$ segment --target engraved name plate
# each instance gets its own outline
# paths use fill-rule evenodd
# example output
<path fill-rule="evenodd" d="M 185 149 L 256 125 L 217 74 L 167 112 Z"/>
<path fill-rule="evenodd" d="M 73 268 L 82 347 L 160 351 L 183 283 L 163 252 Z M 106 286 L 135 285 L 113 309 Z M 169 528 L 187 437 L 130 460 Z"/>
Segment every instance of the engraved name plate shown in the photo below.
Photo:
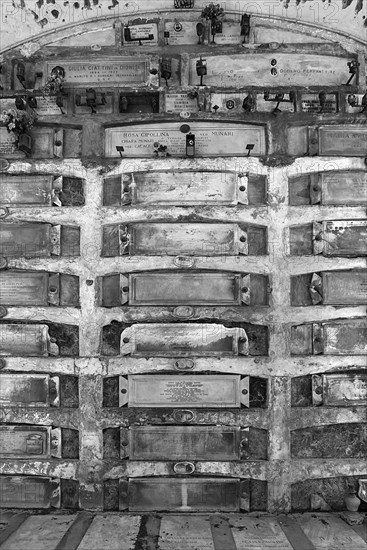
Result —
<path fill-rule="evenodd" d="M 129 305 L 180 305 L 184 304 L 197 305 L 240 305 L 244 302 L 248 302 L 249 290 L 246 286 L 249 282 L 249 277 L 243 277 L 239 274 L 223 273 L 198 273 L 192 272 L 180 273 L 149 273 L 133 274 L 129 276 Z M 123 285 L 122 289 L 127 288 Z M 243 288 L 247 289 L 246 293 Z"/>
<path fill-rule="evenodd" d="M 212 256 L 248 254 L 248 246 L 247 231 L 236 224 L 216 223 L 145 223 L 143 224 L 132 224 L 128 226 L 120 226 L 120 255 L 126 254 L 155 256 L 160 254 L 171 256 L 185 255 L 206 256 Z"/>
<path fill-rule="evenodd" d="M 0 325 L 0 356 L 41 356 L 58 355 L 59 351 L 58 345 L 50 339 L 47 325 L 39 324 L 9 324 L 5 323 Z"/>
<path fill-rule="evenodd" d="M 137 59 L 119 57 L 121 58 L 96 59 L 91 61 L 81 60 L 73 61 L 64 59 L 51 62 L 47 62 L 47 74 L 50 74 L 53 68 L 60 66 L 65 70 L 65 83 L 75 86 L 82 85 L 103 84 L 108 85 L 125 83 L 125 85 L 143 84 L 147 83 L 148 77 L 148 63 L 147 59 Z"/>
<path fill-rule="evenodd" d="M 61 429 L 53 429 L 49 426 L 15 425 L 4 425 L 0 427 L 0 458 L 29 458 L 33 457 L 42 458 L 49 458 L 52 456 L 60 456 L 61 440 Z"/>
<path fill-rule="evenodd" d="M 238 516 L 229 518 L 230 527 L 237 549 L 260 550 L 293 550 L 293 547 L 288 540 L 276 518 L 266 517 L 254 517 Z"/>
<path fill-rule="evenodd" d="M 344 172 L 326 173 L 321 175 L 322 183 L 322 204 L 329 205 L 336 205 L 359 206 L 367 204 L 367 172 L 349 171 Z"/>
<path fill-rule="evenodd" d="M 240 459 L 240 428 L 234 427 L 184 426 L 140 426 L 129 428 L 129 458 L 133 460 L 206 460 L 215 461 Z"/>
<path fill-rule="evenodd" d="M 205 205 L 209 203 L 227 205 L 248 204 L 247 193 L 247 177 L 239 177 L 234 172 L 174 171 L 152 171 L 146 172 L 127 173 L 121 176 L 121 205 L 130 204 L 141 204 L 184 205 Z M 109 204 L 109 198 L 106 193 L 109 180 L 105 181 L 105 204 Z"/>
<path fill-rule="evenodd" d="M 340 220 L 336 221 L 326 221 L 319 223 L 314 223 L 313 231 L 314 233 L 314 254 L 323 254 L 326 256 L 343 256 L 348 257 L 359 256 L 363 256 L 367 255 L 367 221 L 363 220 Z"/>
<path fill-rule="evenodd" d="M 324 374 L 320 376 L 312 376 L 313 394 L 313 405 L 336 406 L 341 406 L 346 407 L 360 405 L 367 405 L 367 374 Z"/>
<path fill-rule="evenodd" d="M 248 340 L 245 330 L 240 328 L 227 328 L 219 324 L 194 324 L 186 323 L 164 324 L 148 323 L 150 324 L 136 324 L 124 330 L 121 335 L 120 350 L 120 355 L 145 356 L 145 355 L 166 357 L 175 356 L 199 356 L 248 355 Z"/>
<path fill-rule="evenodd" d="M 327 272 L 322 272 L 322 279 L 323 303 L 333 305 L 360 305 L 367 304 L 367 269 L 362 269 L 358 270 Z"/>
<path fill-rule="evenodd" d="M 199 109 L 198 102 L 196 97 L 192 98 L 189 97 L 188 93 L 165 93 L 165 112 L 170 113 L 174 113 L 189 112 L 187 113 L 197 112 Z"/>
<path fill-rule="evenodd" d="M 347 59 L 339 57 L 313 54 L 291 54 L 278 53 L 260 54 L 262 55 L 247 53 L 241 54 L 206 56 L 207 72 L 203 79 L 204 85 L 217 86 L 225 88 L 238 88 L 248 86 L 313 86 L 317 78 L 317 85 L 343 85 L 348 79 L 348 72 Z M 192 58 L 190 62 L 190 85 L 198 85 L 201 81 L 196 72 L 196 64 L 199 58 Z"/>
<path fill-rule="evenodd" d="M 0 156 L 7 158 L 20 158 L 25 157 L 25 154 L 18 149 L 16 145 L 16 138 L 15 134 L 8 132 L 6 126 L 0 126 Z"/>
<path fill-rule="evenodd" d="M 60 255 L 60 240 L 61 226 L 53 226 L 49 224 L 27 223 L 20 223 L 0 223 L 0 256 L 9 257 L 46 257 L 52 254 L 56 255 Z"/>
<path fill-rule="evenodd" d="M 202 479 L 188 478 L 183 479 L 167 478 L 136 478 L 129 480 L 129 511 L 156 511 L 160 510 L 188 512 L 193 511 L 240 511 L 240 479 L 226 479 L 206 478 Z"/>
<path fill-rule="evenodd" d="M 45 477 L 27 476 L 14 476 L 0 475 L 0 506 L 4 508 L 39 508 L 46 509 L 51 507 L 60 507 L 60 480 Z"/>
<path fill-rule="evenodd" d="M 38 407 L 59 406 L 60 402 L 59 395 L 59 381 L 58 377 L 50 377 L 49 375 L 33 374 L 16 374 L 0 373 L 0 405 L 8 407 Z"/>
<path fill-rule="evenodd" d="M 0 177 L 0 204 L 6 206 L 51 206 L 53 193 L 53 182 L 54 178 L 52 176 L 32 175 L 21 175 L 17 176 L 2 174 Z"/>
<path fill-rule="evenodd" d="M 242 405 L 249 407 L 249 376 L 241 379 L 240 375 L 129 375 L 128 382 L 121 376 L 119 380 L 120 386 L 120 407 L 128 402 L 130 407 L 192 407 L 203 408 L 207 407 L 218 408 L 232 407 L 237 409 Z"/>
<path fill-rule="evenodd" d="M 206 550 L 215 550 L 210 520 L 210 518 L 199 515 L 177 515 L 167 514 L 162 517 L 160 526 L 159 545 L 160 550 L 191 550 L 195 549 Z"/>
<path fill-rule="evenodd" d="M 360 156 L 365 157 L 367 152 L 367 128 L 364 126 L 359 127 L 354 125 L 336 126 L 325 126 L 317 128 L 309 128 L 310 154 L 318 153 L 319 155 L 334 156 L 347 156 L 356 157 Z"/>
<path fill-rule="evenodd" d="M 119 148 L 124 157 L 155 157 L 154 148 L 154 143 L 158 142 L 160 145 L 167 146 L 167 152 L 172 156 L 186 157 L 186 134 L 180 130 L 182 123 L 170 122 L 148 124 L 124 126 L 116 128 L 106 128 L 105 133 L 105 156 L 110 157 L 119 156 Z M 250 144 L 255 146 L 251 149 L 251 156 L 257 156 L 265 154 L 266 150 L 265 130 L 263 126 L 237 124 L 233 122 L 206 122 L 190 121 L 190 132 L 195 135 L 195 155 L 208 157 L 227 156 L 248 156 L 249 150 L 245 148 Z"/>
<path fill-rule="evenodd" d="M 331 322 L 323 324 L 324 354 L 327 355 L 363 355 L 367 354 L 367 319 L 352 319 L 350 320 L 344 320 L 343 323 L 337 322 Z"/>

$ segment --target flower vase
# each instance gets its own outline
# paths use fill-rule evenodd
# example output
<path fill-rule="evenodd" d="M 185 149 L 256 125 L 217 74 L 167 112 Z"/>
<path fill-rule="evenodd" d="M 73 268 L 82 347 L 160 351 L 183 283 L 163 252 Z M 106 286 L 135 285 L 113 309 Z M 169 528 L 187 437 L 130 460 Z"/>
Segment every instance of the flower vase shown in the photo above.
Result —
<path fill-rule="evenodd" d="M 357 512 L 360 505 L 360 500 L 356 494 L 355 492 L 351 492 L 346 495 L 344 500 L 347 510 L 353 512 Z"/>

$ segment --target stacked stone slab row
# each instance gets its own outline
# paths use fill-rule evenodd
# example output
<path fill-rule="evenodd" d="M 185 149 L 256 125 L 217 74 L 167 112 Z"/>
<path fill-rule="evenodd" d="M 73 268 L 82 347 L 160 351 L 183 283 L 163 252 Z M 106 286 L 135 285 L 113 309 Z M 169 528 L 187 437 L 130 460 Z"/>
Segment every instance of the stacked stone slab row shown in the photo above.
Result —
<path fill-rule="evenodd" d="M 255 55 L 242 41 L 235 12 L 225 17 L 230 39 L 216 35 L 217 45 L 198 44 L 193 32 L 200 10 L 178 13 L 189 42 L 181 43 L 171 27 L 178 14 L 164 1 L 168 14 L 141 13 L 151 30 L 150 47 L 130 39 L 140 30 L 125 18 L 115 20 L 115 41 L 96 53 L 88 46 L 49 45 L 28 58 L 15 49 L 6 53 L 4 103 L 34 95 L 39 103 L 37 125 L 30 131 L 31 145 L 20 148 L 8 141 L 2 150 L 2 179 L 6 193 L 1 200 L 3 232 L 21 226 L 23 243 L 36 226 L 37 250 L 26 254 L 20 245 L 14 252 L 11 238 L 2 254 L 3 273 L 59 274 L 61 289 L 67 277 L 79 278 L 78 300 L 56 303 L 50 284 L 41 304 L 4 303 L 0 325 L 14 335 L 15 327 L 36 327 L 46 343 L 32 354 L 17 346 L 17 338 L 28 330 L 19 329 L 3 357 L 0 383 L 14 384 L 13 397 L 25 377 L 41 377 L 44 398 L 20 407 L 4 400 L 0 426 L 14 442 L 14 425 L 39 426 L 43 433 L 57 429 L 59 455 L 54 456 L 44 442 L 42 454 L 29 458 L 35 443 L 19 456 L 1 456 L 2 483 L 12 482 L 25 489 L 2 507 L 31 507 L 27 494 L 39 494 L 39 507 L 145 511 L 149 494 L 157 495 L 150 511 L 180 508 L 182 494 L 190 487 L 194 498 L 184 501 L 189 510 L 286 512 L 310 509 L 342 509 L 346 488 L 366 476 L 363 442 L 365 438 L 365 302 L 365 259 L 366 135 L 363 107 L 366 69 L 360 42 L 345 38 L 341 47 L 335 38 L 315 51 L 315 34 L 297 46 L 262 45 L 258 41 L 265 21 L 254 22 L 249 45 L 259 44 Z M 180 380 L 212 379 L 213 400 L 175 408 L 158 396 L 166 381 L 153 393 L 148 392 L 163 375 Z M 227 431 L 228 446 L 212 456 L 192 435 L 182 435 L 179 447 L 189 436 L 198 459 L 176 455 L 170 447 L 143 452 L 155 429 L 169 442 L 171 425 L 184 434 L 202 433 L 214 442 L 219 427 Z M 66 77 L 62 98 L 43 99 L 41 90 L 54 67 L 65 67 Z M 186 333 L 200 352 L 182 356 L 169 346 Z M 350 272 L 359 286 L 348 302 L 339 288 Z M 286 77 L 299 63 L 319 64 L 318 78 L 312 70 Z M 196 67 L 201 55 L 207 62 L 207 72 L 200 87 Z M 186 157 L 186 140 L 190 132 L 196 136 L 194 156 Z M 357 77 L 346 87 L 351 62 L 359 63 Z M 229 379 L 235 389 L 227 401 L 220 402 Z M 143 402 L 135 393 L 143 377 L 147 379 Z M 191 181 L 187 173 L 208 173 L 207 180 Z M 330 340 L 337 329 L 346 340 L 341 346 Z M 38 177 L 43 200 L 33 198 Z M 163 284 L 176 285 L 176 294 L 164 292 Z M 348 393 L 348 403 L 340 399 L 341 387 Z M 197 340 L 204 329 L 208 341 Z M 217 200 L 207 192 L 215 187 Z M 49 234 L 58 241 L 50 247 Z M 21 83 L 23 66 L 26 90 Z M 189 287 L 194 279 L 196 293 Z"/>

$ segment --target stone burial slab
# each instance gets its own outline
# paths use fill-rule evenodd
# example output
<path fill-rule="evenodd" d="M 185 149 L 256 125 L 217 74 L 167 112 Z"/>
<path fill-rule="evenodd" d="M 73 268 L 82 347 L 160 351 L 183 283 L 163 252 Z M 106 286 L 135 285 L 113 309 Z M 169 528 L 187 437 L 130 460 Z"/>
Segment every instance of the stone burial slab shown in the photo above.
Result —
<path fill-rule="evenodd" d="M 366 550 L 366 544 L 362 538 L 345 522 L 341 519 L 330 514 L 317 514 L 317 516 L 308 514 L 302 514 L 298 519 L 303 531 L 313 544 L 316 550 L 327 550 L 331 549 L 344 550 Z"/>
<path fill-rule="evenodd" d="M 59 202 L 58 195 L 62 189 L 62 177 L 55 177 L 48 175 L 18 175 L 0 174 L 0 205 L 11 207 L 38 206 L 50 206 L 54 203 Z"/>
<path fill-rule="evenodd" d="M 268 86 L 272 87 L 285 86 L 314 86 L 316 80 L 318 85 L 337 86 L 345 84 L 349 76 L 349 71 L 347 63 L 350 59 L 342 57 L 312 54 L 286 53 L 273 52 L 269 53 L 256 54 L 250 53 L 226 55 L 207 55 L 205 60 L 207 65 L 207 74 L 203 78 L 203 84 L 209 86 L 216 86 L 224 88 L 235 88 L 253 86 Z M 196 57 L 190 60 L 190 85 L 198 85 L 201 81 L 196 72 L 196 65 L 200 58 Z"/>
<path fill-rule="evenodd" d="M 199 111 L 199 107 L 197 97 L 190 97 L 189 93 L 177 93 L 165 92 L 165 112 L 169 114 L 176 113 L 194 113 Z"/>
<path fill-rule="evenodd" d="M 229 523 L 235 543 L 237 549 L 260 550 L 294 550 L 292 546 L 283 532 L 277 520 L 273 517 L 246 517 L 230 516 Z"/>
<path fill-rule="evenodd" d="M 0 223 L 0 256 L 7 257 L 26 257 L 30 258 L 37 257 L 46 257 L 52 255 L 60 255 L 61 226 L 44 223 L 10 222 Z"/>
<path fill-rule="evenodd" d="M 350 406 L 367 405 L 367 374 L 355 374 L 352 372 L 347 374 L 325 374 L 312 376 L 312 395 L 313 405 L 336 406 L 348 407 Z"/>
<path fill-rule="evenodd" d="M 36 508 L 47 509 L 51 507 L 60 508 L 60 480 L 46 477 L 30 476 L 20 476 L 0 475 L 0 506 L 3 508 Z"/>
<path fill-rule="evenodd" d="M 19 424 L 15 425 L 0 425 L 0 458 L 30 458 L 35 457 L 45 459 L 53 457 L 61 457 L 61 428 L 53 428 L 50 426 L 42 426 L 22 425 Z M 0 377 L 0 383 L 2 382 Z"/>
<path fill-rule="evenodd" d="M 327 114 L 334 113 L 338 112 L 338 103 L 337 94 L 333 93 L 325 93 L 325 96 L 321 98 L 319 93 L 314 94 L 310 93 L 302 93 L 301 100 L 301 111 L 304 112 L 318 114 Z"/>
<path fill-rule="evenodd" d="M 180 323 L 168 324 L 152 323 L 144 324 L 140 323 L 133 325 L 122 332 L 120 342 L 120 354 L 135 356 L 159 356 L 163 357 L 188 356 L 225 356 L 248 355 L 249 351 L 248 337 L 244 329 L 238 328 L 227 328 L 221 324 L 187 323 Z"/>
<path fill-rule="evenodd" d="M 141 520 L 141 516 L 99 515 L 93 518 L 92 523 L 77 549 L 80 550 L 99 550 L 103 549 L 114 550 L 131 550 L 134 548 L 139 532 Z"/>
<path fill-rule="evenodd" d="M 123 377 L 119 377 L 119 406 L 125 406 L 128 402 L 129 407 L 184 407 L 207 408 L 238 408 L 242 406 L 249 407 L 249 376 L 241 379 L 241 375 L 129 375 L 128 380 Z"/>
<path fill-rule="evenodd" d="M 291 304 L 295 306 L 300 305 L 306 306 L 319 304 L 326 305 L 343 306 L 352 305 L 363 305 L 367 304 L 367 269 L 356 269 L 352 270 L 346 270 L 326 271 L 319 273 L 313 273 L 294 276 L 291 277 Z"/>
<path fill-rule="evenodd" d="M 167 147 L 167 151 L 171 156 L 186 157 L 186 139 L 189 132 L 195 135 L 195 156 L 203 157 L 232 156 L 258 156 L 266 154 L 266 140 L 265 127 L 258 125 L 246 125 L 234 122 L 210 121 L 190 121 L 190 125 L 180 122 L 166 122 L 124 126 L 105 129 L 105 157 L 119 157 L 121 152 L 122 157 L 156 157 L 154 143 Z"/>
<path fill-rule="evenodd" d="M 17 148 L 16 143 L 17 140 L 15 135 L 11 132 L 9 132 L 5 126 L 0 126 L 0 156 L 6 158 L 12 159 L 13 158 L 23 158 L 27 155 L 21 151 Z"/>
<path fill-rule="evenodd" d="M 43 515 L 34 515 L 27 518 L 24 522 L 1 546 L 1 550 L 40 550 L 40 541 L 42 541 L 42 550 L 55 550 L 58 544 L 76 519 L 76 515 L 63 514 L 57 515 Z"/>
<path fill-rule="evenodd" d="M 164 30 L 166 43 L 170 45 L 194 45 L 198 44 L 199 38 L 197 33 L 196 26 L 199 21 L 187 21 L 176 18 L 173 20 L 166 20 Z M 239 23 L 240 22 L 222 21 L 221 32 L 217 32 L 215 35 L 215 44 L 219 45 L 232 44 L 238 44 L 243 43 L 244 38 L 241 34 L 241 27 Z M 208 42 L 212 40 L 212 35 L 210 29 L 210 23 L 208 20 L 206 33 Z"/>
<path fill-rule="evenodd" d="M 238 306 L 245 304 L 250 305 L 251 280 L 250 275 L 244 275 L 232 273 L 210 272 L 168 272 L 152 272 L 123 275 L 115 275 L 103 277 L 101 283 L 102 305 L 119 305 L 128 304 L 132 306 L 169 305 L 214 305 L 223 306 L 227 305 Z M 1 287 L 1 272 L 0 274 L 0 289 Z"/>
<path fill-rule="evenodd" d="M 239 479 L 217 478 L 130 478 L 128 503 L 129 511 L 151 511 L 210 512 L 226 511 L 230 512 L 239 511 L 241 487 Z"/>
<path fill-rule="evenodd" d="M 332 221 L 315 222 L 313 225 L 313 239 L 314 254 L 322 254 L 326 256 L 342 256 L 346 257 L 361 256 L 367 255 L 367 220 L 338 220 Z"/>
<path fill-rule="evenodd" d="M 145 255 L 152 256 L 161 255 L 176 256 L 181 255 L 204 256 L 236 256 L 240 254 L 248 255 L 248 239 L 247 228 L 234 223 L 136 223 L 128 225 L 105 226 L 103 237 L 103 255 L 108 256 L 129 254 L 134 255 Z M 116 251 L 116 241 L 119 245 Z"/>
<path fill-rule="evenodd" d="M 338 171 L 334 172 L 329 172 L 312 174 L 295 178 L 289 179 L 290 205 L 313 204 L 318 204 L 334 206 L 360 206 L 367 205 L 367 172 L 359 171 Z"/>
<path fill-rule="evenodd" d="M 158 41 L 158 28 L 157 23 L 151 22 L 148 22 L 140 24 L 127 25 L 122 28 L 122 39 L 124 47 L 129 46 L 141 46 L 145 45 L 147 46 L 156 45 Z"/>
<path fill-rule="evenodd" d="M 310 155 L 332 156 L 365 157 L 367 153 L 367 127 L 362 125 L 361 126 L 353 125 L 329 125 L 331 126 L 309 127 L 308 132 L 308 138 L 309 142 L 308 151 Z"/>
<path fill-rule="evenodd" d="M 162 517 L 160 528 L 158 546 L 160 550 L 217 550 L 214 546 L 211 528 L 210 518 L 203 516 L 196 517 L 181 515 L 178 516 L 172 515 Z"/>
<path fill-rule="evenodd" d="M 121 453 L 122 458 L 127 454 L 131 460 L 202 460 L 219 461 L 240 460 L 240 447 L 243 439 L 240 427 L 198 426 L 132 426 L 128 431 L 128 449 L 124 446 L 125 438 L 121 437 L 122 448 Z"/>
<path fill-rule="evenodd" d="M 312 426 L 300 429 L 291 430 L 291 454 L 292 458 L 304 459 L 315 458 L 348 459 L 359 458 L 363 458 L 367 459 L 367 423 L 342 423 L 338 423 L 318 426 Z M 367 421 L 367 414 L 365 417 Z"/>
<path fill-rule="evenodd" d="M 92 60 L 78 59 L 80 60 L 60 59 L 46 62 L 46 75 L 51 74 L 52 70 L 58 67 L 62 67 L 65 73 L 65 85 L 82 86 L 86 87 L 94 85 L 102 85 L 109 86 L 113 84 L 118 85 L 134 86 L 138 85 L 143 86 L 149 84 L 149 61 L 147 57 L 136 58 L 124 57 L 119 57 L 97 58 Z"/>
<path fill-rule="evenodd" d="M 291 327 L 291 353 L 295 355 L 323 354 L 326 355 L 363 355 L 367 354 L 367 320 L 363 318 L 358 319 L 346 319 L 321 323 L 300 325 Z"/>
<path fill-rule="evenodd" d="M 247 190 L 248 186 L 248 178 L 244 175 L 239 175 L 234 172 L 226 171 L 169 171 L 157 171 L 125 173 L 120 176 L 104 179 L 104 187 L 103 202 L 105 206 L 144 205 L 174 205 L 178 206 L 187 205 L 205 205 L 210 204 L 227 205 L 248 204 Z"/>
<path fill-rule="evenodd" d="M 38 271 L 30 272 L 14 270 L 0 271 L 0 305 L 11 306 L 79 306 L 79 278 L 72 275 L 54 274 Z"/>
<path fill-rule="evenodd" d="M 4 323 L 0 325 L 0 356 L 42 356 L 46 357 L 50 355 L 55 356 L 59 355 L 59 347 L 49 335 L 49 329 L 48 325 L 42 324 L 14 324 Z"/>
<path fill-rule="evenodd" d="M 59 377 L 39 374 L 16 374 L 0 373 L 0 405 L 6 407 L 41 407 L 60 406 L 59 385 Z"/>

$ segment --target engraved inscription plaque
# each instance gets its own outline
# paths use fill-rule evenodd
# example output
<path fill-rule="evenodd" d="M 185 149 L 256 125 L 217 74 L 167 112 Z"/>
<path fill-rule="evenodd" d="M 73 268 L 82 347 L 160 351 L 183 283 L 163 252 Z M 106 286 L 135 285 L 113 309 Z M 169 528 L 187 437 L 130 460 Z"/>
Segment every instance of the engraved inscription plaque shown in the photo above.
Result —
<path fill-rule="evenodd" d="M 128 226 L 120 226 L 120 255 L 126 254 L 137 255 L 148 255 L 152 256 L 161 255 L 176 256 L 181 255 L 212 256 L 248 254 L 248 246 L 247 231 L 236 224 L 216 223 L 146 223 L 142 224 L 132 224 Z"/>
<path fill-rule="evenodd" d="M 133 460 L 208 460 L 213 461 L 240 460 L 239 450 L 240 442 L 240 428 L 235 427 L 195 426 L 140 426 L 129 429 L 129 457 Z"/>
<path fill-rule="evenodd" d="M 323 254 L 326 256 L 343 256 L 348 257 L 359 256 L 363 256 L 367 255 L 367 221 L 363 220 L 340 220 L 336 221 L 326 221 L 319 223 L 314 223 L 314 254 Z"/>
<path fill-rule="evenodd" d="M 7 257 L 44 257 L 52 255 L 60 255 L 60 238 L 61 226 L 51 226 L 50 224 L 30 223 L 5 223 L 0 223 L 0 255 Z"/>
<path fill-rule="evenodd" d="M 318 128 L 319 151 L 319 155 L 338 156 L 360 156 L 365 157 L 367 153 L 367 129 L 365 126 L 359 127 L 349 125 L 351 126 L 326 126 Z"/>
<path fill-rule="evenodd" d="M 81 60 L 73 61 L 64 59 L 51 62 L 47 62 L 47 74 L 50 74 L 53 68 L 59 66 L 63 67 L 65 74 L 65 83 L 75 86 L 82 86 L 96 84 L 117 84 L 134 85 L 147 83 L 148 75 L 148 59 L 127 58 L 119 57 L 120 58 L 95 59 L 92 61 Z"/>
<path fill-rule="evenodd" d="M 51 507 L 60 507 L 60 480 L 45 477 L 27 476 L 14 476 L 0 475 L 0 505 L 4 508 L 38 508 L 47 509 Z"/>
<path fill-rule="evenodd" d="M 58 377 L 50 377 L 49 375 L 33 374 L 16 374 L 0 373 L 0 405 L 8 407 L 38 407 L 59 406 L 59 381 Z"/>
<path fill-rule="evenodd" d="M 156 511 L 161 510 L 186 512 L 195 511 L 240 511 L 240 479 L 226 479 L 206 478 L 202 479 L 188 478 L 181 479 L 173 478 L 129 478 L 129 511 Z"/>
<path fill-rule="evenodd" d="M 225 205 L 247 204 L 247 177 L 240 177 L 233 172 L 177 171 L 151 171 L 147 172 L 126 173 L 121 176 L 121 189 L 118 204 L 141 204 L 184 205 L 204 205 L 211 203 Z M 109 197 L 105 194 L 104 204 L 109 205 Z M 108 178 L 105 182 L 105 192 L 108 184 Z"/>
<path fill-rule="evenodd" d="M 228 88 L 238 88 L 248 86 L 313 86 L 317 78 L 317 85 L 343 85 L 348 79 L 348 71 L 347 60 L 341 57 L 311 54 L 290 54 L 277 52 L 276 54 L 272 53 L 259 55 L 250 53 L 240 54 L 207 56 L 207 73 L 203 80 L 204 85 Z M 199 85 L 200 79 L 196 72 L 196 64 L 199 58 L 192 58 L 190 62 L 190 85 Z"/>
<path fill-rule="evenodd" d="M 199 111 L 198 101 L 196 97 L 192 98 L 186 93 L 166 93 L 165 98 L 165 111 L 168 113 L 177 113 L 186 112 L 190 113 Z"/>
<path fill-rule="evenodd" d="M 25 157 L 25 154 L 18 149 L 16 145 L 16 136 L 13 134 L 8 132 L 6 126 L 0 126 L 0 156 L 7 158 L 19 158 Z"/>
<path fill-rule="evenodd" d="M 195 272 L 177 273 L 151 273 L 133 274 L 129 276 L 129 305 L 179 305 L 183 304 L 198 305 L 239 305 L 248 298 L 249 288 L 242 299 L 243 286 L 245 287 L 244 277 L 238 274 L 224 273 L 199 273 Z"/>
<path fill-rule="evenodd" d="M 292 547 L 282 530 L 278 522 L 275 518 L 265 517 L 259 517 L 255 518 L 242 516 L 243 517 L 231 517 L 229 521 L 236 548 L 250 550 L 293 550 L 293 545 Z"/>
<path fill-rule="evenodd" d="M 339 205 L 358 206 L 367 204 L 367 172 L 349 171 L 344 172 L 335 172 L 326 173 L 321 175 L 322 181 L 322 203 L 326 205 Z"/>
<path fill-rule="evenodd" d="M 195 549 L 206 550 L 215 550 L 210 522 L 210 518 L 199 516 L 199 517 L 183 515 L 178 516 L 170 515 L 165 515 L 162 519 L 160 527 L 159 546 L 159 550 L 191 550 Z"/>
<path fill-rule="evenodd" d="M 359 270 L 322 272 L 322 281 L 323 303 L 333 305 L 352 305 L 367 304 L 367 270 L 363 269 Z"/>
<path fill-rule="evenodd" d="M 186 157 L 186 134 L 180 130 L 182 123 L 170 122 L 164 122 L 141 125 L 134 125 L 105 129 L 105 156 L 110 157 L 120 156 L 117 146 L 125 157 L 155 157 L 154 148 L 154 142 L 166 146 L 168 153 L 172 156 Z M 262 126 L 237 124 L 233 122 L 208 122 L 190 121 L 190 132 L 195 135 L 195 155 L 208 157 L 227 156 L 248 156 L 249 151 L 246 147 L 250 144 L 254 146 L 251 150 L 251 156 L 263 155 L 266 151 L 265 128 Z"/>
<path fill-rule="evenodd" d="M 41 356 L 58 355 L 59 349 L 56 343 L 49 337 L 48 326 L 41 324 L 9 324 L 5 323 L 0 325 L 0 356 Z"/>
<path fill-rule="evenodd" d="M 347 528 L 345 521 L 335 515 L 335 516 L 330 513 L 326 514 L 319 514 L 300 514 L 298 521 L 308 540 L 310 540 L 313 547 L 317 550 L 327 550 L 331 549 L 346 550 L 366 550 L 366 542 L 351 528 Z"/>
<path fill-rule="evenodd" d="M 0 177 L 0 204 L 6 206 L 51 206 L 52 202 L 53 188 L 53 177 L 40 175 L 35 176 L 27 175 L 14 176 L 12 175 L 2 174 Z"/>
<path fill-rule="evenodd" d="M 367 374 L 322 374 L 321 386 L 322 390 L 321 399 L 317 395 L 317 399 L 315 404 L 322 404 L 325 406 L 342 406 L 344 407 L 360 405 L 367 405 Z M 314 380 L 313 376 L 313 391 L 319 387 L 318 380 Z"/>
<path fill-rule="evenodd" d="M 59 450 L 61 446 L 61 429 L 52 430 L 50 426 L 14 425 L 2 425 L 0 428 L 0 457 L 5 458 L 29 458 L 33 457 L 44 458 L 49 458 L 52 456 L 59 456 Z"/>
<path fill-rule="evenodd" d="M 245 330 L 240 328 L 227 328 L 219 324 L 192 324 L 188 323 L 162 324 L 152 323 L 148 324 L 135 324 L 123 331 L 121 335 L 120 350 L 120 355 L 145 356 L 145 355 L 166 357 L 175 356 L 204 356 L 247 355 L 249 350 L 248 345 L 248 340 Z"/>
<path fill-rule="evenodd" d="M 203 408 L 207 407 L 220 408 L 230 407 L 237 408 L 242 404 L 249 407 L 249 376 L 241 379 L 240 375 L 130 375 L 128 381 L 128 392 L 126 388 L 126 380 L 120 376 L 120 406 L 124 405 L 129 401 L 129 407 L 192 407 Z"/>

